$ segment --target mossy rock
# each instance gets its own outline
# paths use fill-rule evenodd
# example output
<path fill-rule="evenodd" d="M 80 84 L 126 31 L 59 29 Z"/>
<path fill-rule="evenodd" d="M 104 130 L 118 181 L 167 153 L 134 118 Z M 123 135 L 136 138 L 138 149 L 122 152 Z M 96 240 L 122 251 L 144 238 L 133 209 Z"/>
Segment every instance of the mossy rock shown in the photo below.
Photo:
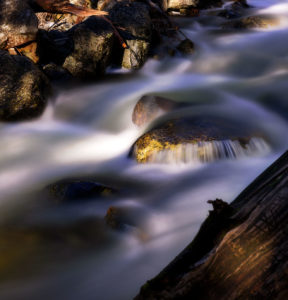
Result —
<path fill-rule="evenodd" d="M 129 155 L 136 159 L 137 162 L 142 163 L 153 162 L 154 155 L 167 150 L 178 151 L 182 151 L 180 147 L 184 145 L 198 145 L 204 142 L 223 141 L 237 141 L 243 149 L 249 144 L 251 137 L 260 136 L 258 132 L 239 122 L 218 117 L 204 116 L 199 116 L 195 117 L 190 117 L 176 118 L 157 125 L 153 128 L 141 136 L 134 144 Z M 205 154 L 204 148 L 199 147 L 198 152 L 199 159 L 201 160 Z"/>

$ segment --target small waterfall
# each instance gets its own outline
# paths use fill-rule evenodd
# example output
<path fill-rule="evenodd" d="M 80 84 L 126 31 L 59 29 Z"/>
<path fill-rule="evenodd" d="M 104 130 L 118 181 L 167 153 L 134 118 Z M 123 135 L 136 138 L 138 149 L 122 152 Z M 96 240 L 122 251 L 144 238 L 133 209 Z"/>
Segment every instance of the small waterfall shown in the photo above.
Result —
<path fill-rule="evenodd" d="M 148 161 L 151 163 L 167 163 L 171 164 L 176 163 L 190 163 L 197 164 L 210 162 L 223 159 L 237 159 L 245 157 L 250 157 L 254 156 L 265 155 L 271 151 L 270 147 L 264 139 L 257 137 L 252 138 L 244 145 L 237 140 L 206 141 L 190 144 L 191 143 L 183 144 L 179 145 L 172 149 L 165 149 L 161 151 L 156 151 L 149 157 Z"/>

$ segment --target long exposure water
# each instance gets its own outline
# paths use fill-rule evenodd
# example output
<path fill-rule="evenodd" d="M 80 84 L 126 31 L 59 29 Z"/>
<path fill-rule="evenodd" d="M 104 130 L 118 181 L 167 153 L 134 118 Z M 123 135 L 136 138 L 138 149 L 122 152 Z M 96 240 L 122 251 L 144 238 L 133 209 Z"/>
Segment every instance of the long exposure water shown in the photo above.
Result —
<path fill-rule="evenodd" d="M 259 29 L 251 31 L 230 31 L 219 29 L 219 18 L 211 17 L 211 10 L 194 19 L 176 19 L 185 33 L 196 45 L 196 54 L 186 58 L 167 58 L 163 60 L 149 60 L 141 70 L 134 73 L 113 74 L 105 81 L 82 87 L 61 89 L 55 98 L 51 100 L 44 114 L 40 119 L 30 122 L 0 125 L 1 154 L 0 159 L 0 192 L 1 224 L 16 219 L 24 224 L 64 224 L 68 227 L 78 221 L 94 218 L 100 222 L 96 243 L 89 247 L 73 246 L 75 241 L 55 247 L 44 240 L 41 249 L 25 249 L 31 244 L 15 244 L 21 254 L 7 272 L 1 273 L 0 299 L 84 299 L 117 300 L 132 299 L 145 281 L 153 277 L 177 255 L 193 238 L 208 213 L 209 207 L 206 200 L 218 198 L 230 202 L 258 175 L 286 150 L 288 145 L 287 81 L 288 77 L 288 1 L 255 0 L 248 2 L 255 7 L 255 13 L 270 14 L 279 20 L 278 24 L 268 29 Z M 165 163 L 138 164 L 127 156 L 135 140 L 146 130 L 137 128 L 132 122 L 132 112 L 137 101 L 145 94 L 152 94 L 191 104 L 190 115 L 208 114 L 218 116 L 224 115 L 241 121 L 248 127 L 256 126 L 268 140 L 265 150 L 254 155 L 241 155 L 235 159 L 224 159 L 199 163 L 176 161 L 165 159 Z M 48 185 L 62 178 L 91 176 L 99 182 L 128 192 L 106 199 L 98 199 L 62 205 L 48 205 L 42 202 L 41 191 Z M 110 206 L 121 207 L 142 221 L 136 226 L 119 232 L 101 225 Z M 0 267 L 4 270 L 8 255 L 0 259 Z"/>

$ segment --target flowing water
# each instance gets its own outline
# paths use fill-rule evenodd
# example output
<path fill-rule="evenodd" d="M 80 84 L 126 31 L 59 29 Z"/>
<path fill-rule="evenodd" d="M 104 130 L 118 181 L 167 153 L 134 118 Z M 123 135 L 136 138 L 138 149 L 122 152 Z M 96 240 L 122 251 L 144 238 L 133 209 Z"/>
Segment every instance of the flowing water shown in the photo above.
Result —
<path fill-rule="evenodd" d="M 196 54 L 186 58 L 168 58 L 161 61 L 149 60 L 141 70 L 133 74 L 114 75 L 105 81 L 88 86 L 62 89 L 39 120 L 15 124 L 0 124 L 1 154 L 0 159 L 1 223 L 17 219 L 20 224 L 64 224 L 68 226 L 76 221 L 94 218 L 104 223 L 104 217 L 109 207 L 114 206 L 128 210 L 132 217 L 140 220 L 136 227 L 130 226 L 118 232 L 104 226 L 99 228 L 99 241 L 88 247 L 77 246 L 77 242 L 59 245 L 55 249 L 43 240 L 44 250 L 28 251 L 21 240 L 13 246 L 24 251 L 20 260 L 15 262 L 14 271 L 1 278 L 0 299 L 84 299 L 117 300 L 132 299 L 145 281 L 153 277 L 179 253 L 192 239 L 210 210 L 206 200 L 218 198 L 230 202 L 260 173 L 287 149 L 288 139 L 287 125 L 288 115 L 287 92 L 288 68 L 288 1 L 254 0 L 249 2 L 256 7 L 255 12 L 274 15 L 279 21 L 278 25 L 268 29 L 262 29 L 245 32 L 221 30 L 217 24 L 219 18 L 203 15 L 196 19 L 176 19 L 182 26 L 184 33 L 196 43 Z M 253 138 L 245 151 L 235 142 L 228 141 L 204 145 L 208 156 L 203 160 L 197 159 L 198 149 L 186 145 L 179 156 L 164 152 L 150 164 L 138 164 L 128 157 L 129 149 L 145 129 L 139 129 L 132 122 L 132 111 L 138 100 L 145 94 L 152 94 L 191 104 L 190 115 L 209 114 L 215 116 L 225 116 L 242 122 L 247 127 L 257 127 L 266 139 Z M 42 202 L 41 192 L 45 186 L 64 178 L 90 176 L 100 182 L 129 192 L 110 198 L 52 206 Z M 222 147 L 234 155 L 223 155 Z M 5 268 L 5 255 L 0 262 L 0 266 Z M 214 162 L 215 155 L 220 159 Z"/>

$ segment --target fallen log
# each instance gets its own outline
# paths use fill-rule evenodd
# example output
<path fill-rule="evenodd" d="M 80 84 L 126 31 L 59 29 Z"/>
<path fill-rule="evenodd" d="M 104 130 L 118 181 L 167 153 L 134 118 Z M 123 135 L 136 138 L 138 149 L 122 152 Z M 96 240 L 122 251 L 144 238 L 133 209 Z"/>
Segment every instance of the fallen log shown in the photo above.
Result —
<path fill-rule="evenodd" d="M 192 243 L 179 255 L 157 276 L 143 286 L 136 300 L 163 299 L 222 299 L 288 299 L 288 242 L 287 238 L 288 224 L 288 150 L 249 186 L 228 206 L 222 203 L 219 199 L 211 202 L 214 209 L 206 219 Z"/>

